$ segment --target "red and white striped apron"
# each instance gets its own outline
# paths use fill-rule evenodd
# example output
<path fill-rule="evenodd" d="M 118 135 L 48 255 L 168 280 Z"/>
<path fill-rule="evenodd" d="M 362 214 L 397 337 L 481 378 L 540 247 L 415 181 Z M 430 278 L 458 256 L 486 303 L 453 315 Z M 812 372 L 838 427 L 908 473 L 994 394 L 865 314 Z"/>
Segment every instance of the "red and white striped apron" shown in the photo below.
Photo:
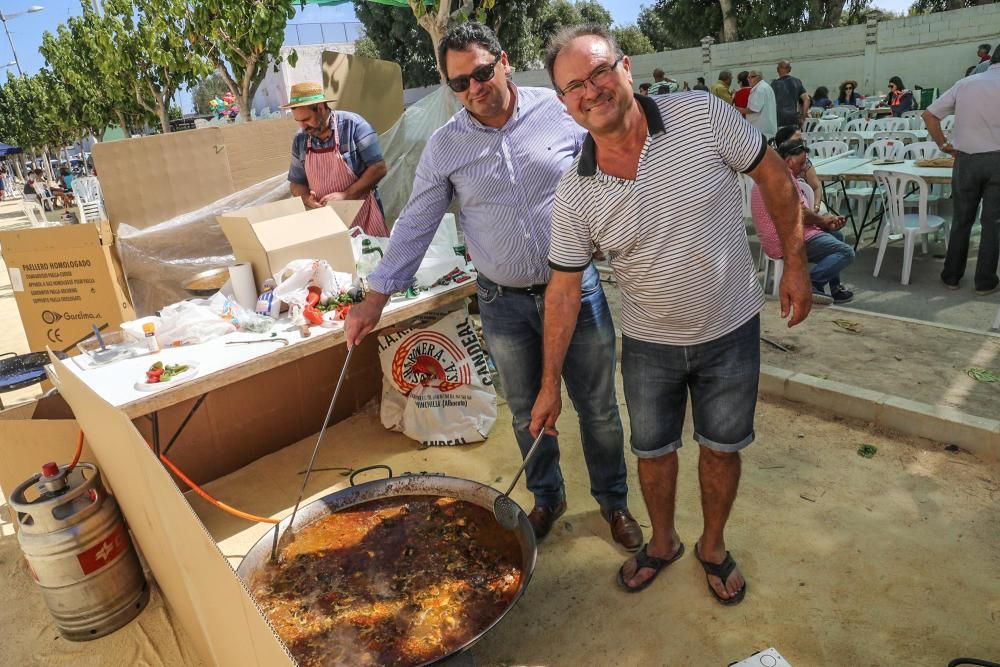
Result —
<path fill-rule="evenodd" d="M 344 160 L 340 151 L 338 125 L 335 112 L 331 111 L 331 123 L 334 133 L 334 145 L 327 148 L 314 149 L 308 142 L 305 160 L 305 170 L 310 189 L 318 201 L 328 194 L 342 192 L 356 182 L 357 176 Z M 372 190 L 363 199 L 364 203 L 353 224 L 359 227 L 369 236 L 388 237 L 389 233 L 382 214 Z"/>

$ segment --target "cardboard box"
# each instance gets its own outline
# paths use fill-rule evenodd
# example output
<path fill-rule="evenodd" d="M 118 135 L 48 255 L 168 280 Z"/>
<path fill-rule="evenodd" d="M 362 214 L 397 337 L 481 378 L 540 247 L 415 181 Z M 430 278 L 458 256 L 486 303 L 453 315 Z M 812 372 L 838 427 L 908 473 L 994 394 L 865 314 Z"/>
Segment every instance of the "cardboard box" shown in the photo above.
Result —
<path fill-rule="evenodd" d="M 115 328 L 123 321 L 135 318 L 121 266 L 113 247 L 114 237 L 108 222 L 0 232 L 0 250 L 7 267 L 16 301 L 31 351 L 41 351 L 48 347 L 73 353 L 77 342 L 91 335 L 92 327 Z"/>
<path fill-rule="evenodd" d="M 403 113 L 403 90 L 401 69 L 398 63 L 331 51 L 324 51 L 322 55 L 322 72 L 324 92 L 334 100 L 331 104 L 333 108 L 355 112 L 365 118 L 380 135 L 394 125 Z"/>
<path fill-rule="evenodd" d="M 100 179 L 107 212 L 114 229 L 123 224 L 142 229 L 194 210 L 288 170 L 291 157 L 291 144 L 299 126 L 289 117 L 172 133 L 98 144 L 92 149 L 95 166 Z"/>
<path fill-rule="evenodd" d="M 363 203 L 359 201 L 342 201 L 317 209 L 307 210 L 299 197 L 255 207 L 237 210 L 216 218 L 232 247 L 237 261 L 251 263 L 259 291 L 263 288 L 263 282 L 286 266 L 291 261 L 301 259 L 322 259 L 327 261 L 334 270 L 355 275 L 356 268 L 348 230 Z"/>

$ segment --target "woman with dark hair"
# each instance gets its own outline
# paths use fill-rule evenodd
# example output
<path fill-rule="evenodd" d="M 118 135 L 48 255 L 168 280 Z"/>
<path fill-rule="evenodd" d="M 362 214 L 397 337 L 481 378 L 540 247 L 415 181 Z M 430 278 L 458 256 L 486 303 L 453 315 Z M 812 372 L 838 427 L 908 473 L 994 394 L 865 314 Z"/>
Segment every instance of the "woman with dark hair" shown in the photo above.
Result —
<path fill-rule="evenodd" d="M 852 80 L 848 80 L 841 83 L 839 87 L 839 95 L 836 101 L 837 105 L 851 105 L 859 107 L 863 104 L 863 98 L 860 94 L 856 92 L 857 88 L 857 82 Z"/>
<path fill-rule="evenodd" d="M 737 80 L 740 88 L 733 93 L 733 102 L 734 106 L 741 110 L 745 110 L 748 105 L 749 98 L 752 88 L 750 84 L 748 71 L 740 71 L 737 76 Z"/>
<path fill-rule="evenodd" d="M 879 106 L 890 108 L 894 117 L 899 117 L 905 112 L 909 111 L 914 108 L 914 97 L 912 93 L 906 89 L 900 77 L 894 76 L 889 79 L 889 92 Z"/>
<path fill-rule="evenodd" d="M 823 86 L 819 86 L 815 91 L 813 96 L 812 107 L 817 108 L 828 109 L 834 106 L 832 100 L 829 99 L 829 92 L 827 87 Z"/>
<path fill-rule="evenodd" d="M 814 204 L 814 210 L 818 212 L 820 204 L 823 200 L 823 187 L 813 166 L 811 160 L 807 159 L 800 177 L 812 190 L 814 194 L 813 200 Z M 795 125 L 781 126 L 777 131 L 773 139 L 769 141 L 776 151 L 783 144 L 792 141 L 801 141 L 803 137 L 800 126 Z"/>

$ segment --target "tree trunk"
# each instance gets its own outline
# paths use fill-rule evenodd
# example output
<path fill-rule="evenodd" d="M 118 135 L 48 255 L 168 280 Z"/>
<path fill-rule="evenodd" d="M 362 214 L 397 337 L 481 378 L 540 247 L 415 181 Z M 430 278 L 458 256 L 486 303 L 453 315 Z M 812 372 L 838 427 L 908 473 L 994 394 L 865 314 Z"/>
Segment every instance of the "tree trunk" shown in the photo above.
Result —
<path fill-rule="evenodd" d="M 827 0 L 825 20 L 825 27 L 831 28 L 840 27 L 845 1 L 843 0 Z"/>
<path fill-rule="evenodd" d="M 169 121 L 167 103 L 158 101 L 156 109 L 156 112 L 160 122 L 162 131 L 165 134 L 171 132 Z"/>
<path fill-rule="evenodd" d="M 719 4 L 721 9 L 723 22 L 722 42 L 734 42 L 738 41 L 738 30 L 733 0 L 719 0 Z"/>

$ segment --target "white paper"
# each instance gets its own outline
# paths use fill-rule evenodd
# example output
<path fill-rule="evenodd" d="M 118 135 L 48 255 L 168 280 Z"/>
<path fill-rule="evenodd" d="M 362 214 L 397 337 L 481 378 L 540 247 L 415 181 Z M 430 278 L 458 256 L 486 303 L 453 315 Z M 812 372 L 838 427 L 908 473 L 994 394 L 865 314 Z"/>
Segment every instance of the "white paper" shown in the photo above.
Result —
<path fill-rule="evenodd" d="M 21 272 L 19 268 L 9 267 L 8 272 L 11 281 L 11 285 L 14 292 L 23 292 L 24 290 L 23 282 Z"/>
<path fill-rule="evenodd" d="M 251 265 L 247 263 L 238 263 L 228 267 L 230 276 L 230 280 L 235 300 L 244 308 L 252 312 L 255 310 L 258 297 L 254 276 Z"/>

